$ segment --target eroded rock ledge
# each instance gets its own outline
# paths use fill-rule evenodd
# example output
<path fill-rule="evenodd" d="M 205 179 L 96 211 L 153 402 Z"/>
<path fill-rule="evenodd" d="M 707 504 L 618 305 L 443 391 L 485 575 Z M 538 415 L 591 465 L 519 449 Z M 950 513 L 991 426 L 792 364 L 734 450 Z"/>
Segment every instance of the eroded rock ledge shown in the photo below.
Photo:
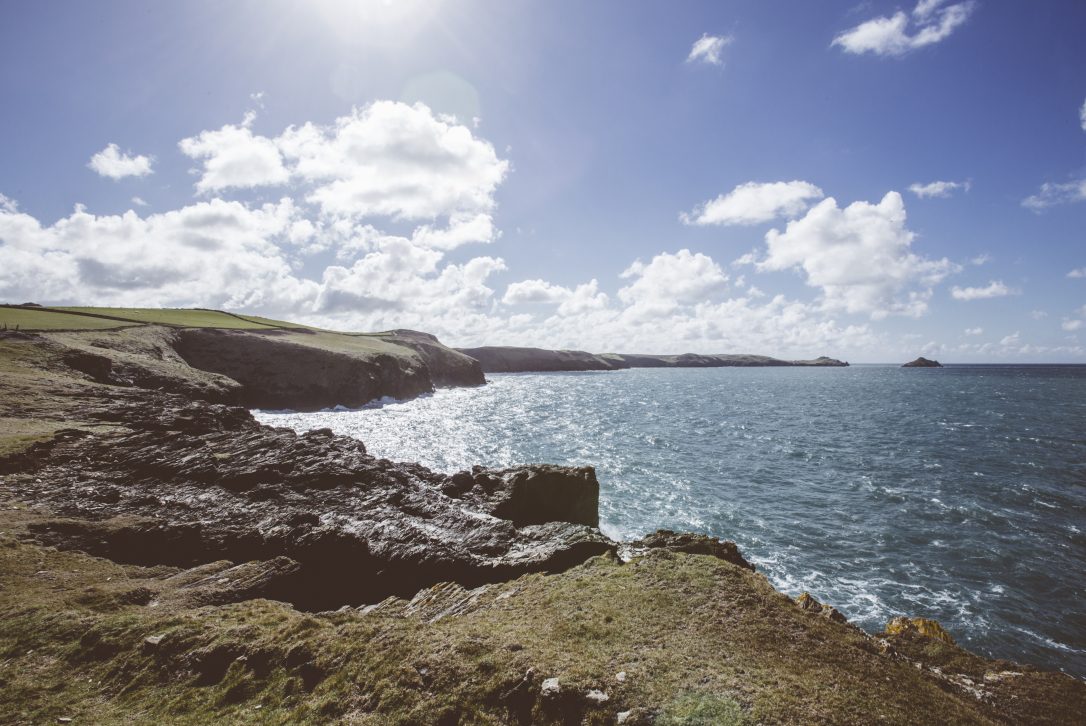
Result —
<path fill-rule="evenodd" d="M 561 570 L 616 548 L 597 528 L 598 483 L 592 468 L 528 466 L 499 470 L 481 468 L 447 477 L 418 465 L 373 458 L 359 441 L 320 430 L 300 434 L 257 424 L 245 409 L 167 399 L 154 402 L 122 403 L 94 414 L 104 421 L 122 422 L 129 431 L 97 434 L 66 430 L 7 464 L 9 485 L 19 497 L 47 505 L 58 517 L 32 525 L 37 541 L 135 564 L 162 564 L 189 567 L 225 559 L 238 562 L 286 557 L 298 564 L 263 585 L 263 592 L 309 610 L 376 602 L 390 595 L 409 595 L 436 582 L 452 580 L 469 587 L 512 578 L 528 572 Z"/>

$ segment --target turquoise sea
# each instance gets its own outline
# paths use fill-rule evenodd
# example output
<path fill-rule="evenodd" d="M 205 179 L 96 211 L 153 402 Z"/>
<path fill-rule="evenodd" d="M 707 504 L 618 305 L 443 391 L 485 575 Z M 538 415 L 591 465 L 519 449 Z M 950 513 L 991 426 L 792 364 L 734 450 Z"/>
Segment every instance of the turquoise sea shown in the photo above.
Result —
<path fill-rule="evenodd" d="M 490 375 L 482 388 L 448 389 L 408 402 L 378 402 L 359 410 L 310 413 L 254 412 L 264 423 L 303 430 L 324 427 L 362 439 L 372 454 L 451 472 L 478 464 L 498 467 L 530 462 L 594 465 L 601 483 L 601 527 L 615 539 L 633 538 L 659 528 L 704 532 L 737 541 L 745 555 L 780 589 L 793 596 L 805 591 L 838 607 L 851 621 L 872 632 L 899 613 L 936 618 L 968 649 L 1086 676 L 1086 366 L 952 366 L 941 369 L 904 369 L 894 366 L 856 366 L 848 368 L 643 369 L 612 372 Z"/>

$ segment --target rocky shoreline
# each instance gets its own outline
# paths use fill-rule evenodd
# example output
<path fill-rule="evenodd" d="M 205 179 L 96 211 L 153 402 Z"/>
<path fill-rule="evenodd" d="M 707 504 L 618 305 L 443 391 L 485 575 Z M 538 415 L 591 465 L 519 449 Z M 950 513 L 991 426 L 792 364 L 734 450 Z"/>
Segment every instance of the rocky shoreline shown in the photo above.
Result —
<path fill-rule="evenodd" d="M 535 465 L 496 470 L 479 467 L 449 475 L 370 456 L 363 443 L 322 430 L 301 434 L 258 424 L 243 406 L 322 408 L 338 396 L 416 395 L 439 385 L 477 385 L 485 367 L 423 334 L 401 331 L 362 338 L 319 333 L 197 331 L 147 326 L 121 330 L 0 335 L 0 568 L 0 708 L 14 723 L 73 722 L 400 723 L 1073 723 L 1086 709 L 1086 684 L 1068 676 L 968 654 L 931 621 L 902 619 L 875 636 L 852 627 L 837 610 L 806 595 L 795 601 L 774 590 L 729 541 L 663 530 L 633 543 L 615 543 L 598 531 L 598 483 L 593 469 Z"/>

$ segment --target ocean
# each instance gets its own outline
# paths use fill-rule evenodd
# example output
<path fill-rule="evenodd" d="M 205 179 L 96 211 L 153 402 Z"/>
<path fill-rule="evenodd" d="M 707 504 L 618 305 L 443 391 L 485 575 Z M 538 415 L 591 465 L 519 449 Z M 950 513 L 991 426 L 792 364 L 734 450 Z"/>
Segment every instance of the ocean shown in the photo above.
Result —
<path fill-rule="evenodd" d="M 309 413 L 253 412 L 261 422 L 303 430 L 324 427 L 361 439 L 372 454 L 452 472 L 478 464 L 497 467 L 536 462 L 595 466 L 601 486 L 601 528 L 614 539 L 632 539 L 659 528 L 702 532 L 737 541 L 744 555 L 779 589 L 795 597 L 804 591 L 840 609 L 852 622 L 873 633 L 899 614 L 937 618 L 965 648 L 1086 677 L 1086 366 L 951 366 L 940 369 L 904 369 L 894 366 L 855 366 L 847 368 L 642 369 L 610 372 L 489 375 L 485 387 L 448 389 L 408 402 L 380 401 L 358 410 Z"/>

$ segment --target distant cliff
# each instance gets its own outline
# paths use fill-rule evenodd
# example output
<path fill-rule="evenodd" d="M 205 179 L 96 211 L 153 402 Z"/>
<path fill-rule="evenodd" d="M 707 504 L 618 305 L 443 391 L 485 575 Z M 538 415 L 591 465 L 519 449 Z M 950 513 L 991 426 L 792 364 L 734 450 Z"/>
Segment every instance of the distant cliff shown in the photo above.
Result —
<path fill-rule="evenodd" d="M 833 367 L 848 366 L 847 362 L 825 357 L 809 360 L 789 361 L 766 356 L 743 354 L 696 354 L 690 353 L 674 355 L 622 354 L 596 354 L 580 351 L 501 346 L 489 346 L 476 348 L 463 348 L 458 351 L 478 360 L 484 372 L 602 371 L 635 368 L 697 368 L 720 367 L 773 367 L 806 366 Z"/>
<path fill-rule="evenodd" d="M 927 359 L 923 357 L 919 357 L 911 362 L 904 363 L 902 367 L 911 367 L 934 368 L 943 367 L 942 364 L 935 360 Z"/>

